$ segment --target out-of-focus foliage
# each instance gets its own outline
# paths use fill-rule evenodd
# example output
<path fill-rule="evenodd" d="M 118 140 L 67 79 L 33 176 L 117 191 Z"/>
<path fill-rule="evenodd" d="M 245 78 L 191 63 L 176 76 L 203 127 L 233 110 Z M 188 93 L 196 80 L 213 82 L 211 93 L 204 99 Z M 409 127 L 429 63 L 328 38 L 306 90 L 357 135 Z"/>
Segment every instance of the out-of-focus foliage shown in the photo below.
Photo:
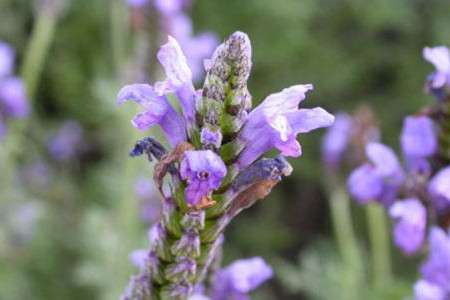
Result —
<path fill-rule="evenodd" d="M 0 174 L 14 177 L 11 184 L 0 183 L 0 299 L 117 299 L 134 270 L 127 257 L 132 248 L 147 247 L 146 226 L 139 218 L 139 204 L 133 192 L 134 180 L 140 175 L 151 176 L 151 164 L 142 159 L 132 160 L 126 156 L 135 140 L 148 134 L 135 131 L 129 124 L 134 109 L 130 106 L 116 107 L 115 98 L 120 86 L 132 81 L 135 34 L 129 27 L 129 12 L 122 0 L 67 0 L 67 5 L 58 21 L 33 104 L 33 113 L 24 131 L 21 147 L 23 155 L 14 158 L 15 174 Z M 386 144 L 396 145 L 402 117 L 412 112 L 430 100 L 420 92 L 430 68 L 420 56 L 424 45 L 450 44 L 450 2 L 438 0 L 378 0 L 369 2 L 364 0 L 276 0 L 196 0 L 190 10 L 196 31 L 215 31 L 222 39 L 235 30 L 245 31 L 251 37 L 253 48 L 253 72 L 249 86 L 255 105 L 271 92 L 296 83 L 314 83 L 315 89 L 302 106 L 325 106 L 328 111 L 353 110 L 359 102 L 368 102 L 376 111 Z M 255 295 L 255 299 L 346 299 L 342 292 L 354 277 L 337 255 L 329 225 L 324 185 L 326 173 L 320 165 L 319 148 L 321 132 L 302 139 L 303 157 L 293 160 L 294 172 L 272 195 L 238 218 L 226 235 L 225 262 L 241 257 L 262 255 L 272 263 L 282 283 L 276 278 Z M 35 19 L 32 0 L 0 0 L 0 39 L 13 45 L 17 52 L 18 73 L 23 61 Z M 69 162 L 55 162 L 48 153 L 46 144 L 51 133 L 67 119 L 75 120 L 83 127 L 84 139 L 82 152 Z M 396 258 L 396 274 L 398 279 L 385 299 L 399 299 L 410 294 L 410 286 L 414 279 L 414 261 Z M 357 233 L 364 232 L 364 217 L 354 208 Z M 29 224 L 20 219 L 29 207 L 36 218 Z M 368 287 L 367 293 L 376 298 L 379 294 Z M 37 176 L 30 172 L 36 165 L 40 168 Z M 300 251 L 305 251 L 297 263 L 295 259 Z M 365 240 L 363 236 L 361 249 L 365 253 Z M 327 242 L 315 243 L 319 236 Z M 160 70 L 155 68 L 152 75 L 159 74 Z"/>

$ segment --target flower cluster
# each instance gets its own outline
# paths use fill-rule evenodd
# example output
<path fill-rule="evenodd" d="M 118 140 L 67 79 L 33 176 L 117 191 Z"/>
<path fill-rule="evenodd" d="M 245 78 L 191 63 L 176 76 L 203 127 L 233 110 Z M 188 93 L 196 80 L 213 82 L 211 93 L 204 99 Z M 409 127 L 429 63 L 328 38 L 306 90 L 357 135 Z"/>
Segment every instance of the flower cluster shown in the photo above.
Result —
<path fill-rule="evenodd" d="M 161 23 L 160 25 L 163 36 L 170 35 L 174 37 L 179 43 L 183 49 L 187 59 L 187 63 L 192 72 L 194 82 L 200 80 L 203 73 L 202 63 L 205 58 L 211 54 L 218 43 L 217 37 L 212 32 L 206 32 L 196 35 L 194 35 L 192 22 L 189 17 L 184 11 L 190 6 L 191 0 L 126 0 L 127 5 L 132 8 L 142 10 L 152 6 L 156 9 L 161 18 Z"/>
<path fill-rule="evenodd" d="M 165 71 L 167 78 L 154 84 L 134 84 L 123 87 L 116 98 L 118 102 L 134 101 L 144 108 L 131 122 L 134 127 L 143 130 L 158 125 L 165 134 L 172 151 L 167 151 L 161 143 L 150 137 L 137 142 L 130 155 L 134 157 L 145 154 L 149 160 L 157 159 L 153 176 L 157 189 L 162 195 L 161 220 L 149 230 L 150 250 L 133 252 L 131 259 L 140 267 L 140 274 L 133 277 L 123 298 L 128 299 L 186 299 L 196 291 L 196 298 L 210 295 L 211 299 L 246 299 L 246 294 L 272 275 L 270 268 L 260 259 L 237 262 L 220 271 L 216 267 L 220 261 L 220 251 L 223 240 L 222 233 L 231 220 L 244 209 L 250 206 L 258 199 L 265 197 L 278 182 L 293 170 L 283 156 L 299 157 L 302 151 L 295 136 L 318 128 L 330 126 L 335 118 L 322 108 L 298 109 L 298 104 L 306 98 L 306 93 L 313 88 L 311 84 L 296 85 L 269 96 L 257 107 L 251 111 L 251 96 L 246 86 L 251 67 L 251 45 L 246 33 L 235 32 L 222 44 L 218 46 L 210 60 L 204 62 L 207 74 L 202 90 L 194 90 L 192 72 L 177 40 L 171 36 L 161 48 L 157 56 Z M 272 148 L 278 149 L 282 154 L 274 158 L 260 158 Z M 168 100 L 173 98 L 178 100 L 182 113 Z M 214 282 L 213 286 L 205 284 L 203 293 L 199 295 L 198 290 L 204 282 Z"/>
<path fill-rule="evenodd" d="M 13 75 L 15 55 L 14 49 L 6 43 L 0 41 L 0 139 L 4 136 L 6 129 L 6 122 L 8 119 L 23 118 L 27 116 L 30 109 L 23 81 L 19 78 Z"/>

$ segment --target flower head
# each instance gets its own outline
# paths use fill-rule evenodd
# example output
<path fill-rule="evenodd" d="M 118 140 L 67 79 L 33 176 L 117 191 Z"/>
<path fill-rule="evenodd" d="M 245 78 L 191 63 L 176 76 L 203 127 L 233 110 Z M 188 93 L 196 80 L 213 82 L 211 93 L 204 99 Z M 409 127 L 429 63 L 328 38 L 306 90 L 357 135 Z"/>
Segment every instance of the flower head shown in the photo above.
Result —
<path fill-rule="evenodd" d="M 436 72 L 432 74 L 430 78 L 431 86 L 434 89 L 442 88 L 446 84 L 450 84 L 450 58 L 449 49 L 444 46 L 432 47 L 434 48 L 426 47 L 424 48 L 423 53 L 424 58 L 434 65 Z"/>
<path fill-rule="evenodd" d="M 407 254 L 411 254 L 417 252 L 424 241 L 426 225 L 426 210 L 423 204 L 417 198 L 411 198 L 396 202 L 390 207 L 389 212 L 390 216 L 397 221 L 397 222 L 394 228 L 394 236 L 395 244 L 403 250 Z"/>
<path fill-rule="evenodd" d="M 439 171 L 439 172 L 432 177 L 429 183 L 428 188 L 429 193 L 438 209 L 443 208 L 450 206 L 450 166 L 447 166 Z"/>
<path fill-rule="evenodd" d="M 183 161 L 181 162 L 180 173 L 183 179 L 188 180 L 188 186 L 186 189 L 186 200 L 189 205 L 194 205 L 198 203 L 203 196 L 208 196 L 212 190 L 219 188 L 222 180 L 225 176 L 227 172 L 226 166 L 219 156 L 210 150 L 201 150 L 199 151 L 186 151 Z"/>
<path fill-rule="evenodd" d="M 347 148 L 351 132 L 352 126 L 352 117 L 345 113 L 339 113 L 335 115 L 335 119 L 333 124 L 328 130 L 322 141 L 322 158 L 326 165 L 332 167 L 336 167 L 340 162 L 341 158 L 343 154 Z"/>
<path fill-rule="evenodd" d="M 13 118 L 22 118 L 27 116 L 30 109 L 26 94 L 25 88 L 24 84 L 22 80 L 16 77 L 8 77 L 0 81 L 0 105 L 1 109 L 5 116 Z"/>

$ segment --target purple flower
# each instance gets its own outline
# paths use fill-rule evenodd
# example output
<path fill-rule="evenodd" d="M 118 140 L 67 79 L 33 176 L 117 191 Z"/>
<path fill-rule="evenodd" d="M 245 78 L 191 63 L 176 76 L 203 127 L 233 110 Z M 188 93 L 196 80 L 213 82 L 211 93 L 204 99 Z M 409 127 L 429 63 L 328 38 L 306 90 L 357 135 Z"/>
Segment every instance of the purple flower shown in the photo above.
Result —
<path fill-rule="evenodd" d="M 150 180 L 145 177 L 141 176 L 135 181 L 134 190 L 136 195 L 139 199 L 141 203 L 140 212 L 141 217 L 144 222 L 148 223 L 152 223 L 157 220 L 160 212 L 160 208 L 157 203 L 161 200 L 161 196 L 157 191 L 154 185 Z"/>
<path fill-rule="evenodd" d="M 428 188 L 429 193 L 438 209 L 441 209 L 450 206 L 450 166 L 447 166 L 439 171 L 439 172 L 432 177 L 429 183 Z"/>
<path fill-rule="evenodd" d="M 203 196 L 208 196 L 211 191 L 217 189 L 220 185 L 227 172 L 226 166 L 222 160 L 217 154 L 210 150 L 202 150 L 200 151 L 186 151 L 184 154 L 184 158 L 181 163 L 180 172 L 182 178 L 188 181 L 188 186 L 186 189 L 186 197 L 188 205 L 196 205 Z"/>
<path fill-rule="evenodd" d="M 130 7 L 135 8 L 139 8 L 144 6 L 148 4 L 149 2 L 149 0 L 126 0 L 126 4 Z"/>
<path fill-rule="evenodd" d="M 7 44 L 3 42 L 0 41 L 0 79 L 11 74 L 13 70 L 14 67 L 15 53 L 14 49 Z"/>
<path fill-rule="evenodd" d="M 405 254 L 413 254 L 419 250 L 425 238 L 426 220 L 426 210 L 423 204 L 417 198 L 411 198 L 396 202 L 390 207 L 389 212 L 390 216 L 397 221 L 393 231 L 395 243 L 398 247 L 402 249 Z"/>
<path fill-rule="evenodd" d="M 184 7 L 188 4 L 189 4 L 190 0 L 154 0 L 154 4 L 157 10 L 163 15 L 167 16 L 180 13 Z"/>
<path fill-rule="evenodd" d="M 437 137 L 432 120 L 428 117 L 424 116 L 409 116 L 404 119 L 403 127 L 400 139 L 402 150 L 409 167 L 414 170 L 423 171 L 428 171 L 429 167 L 426 158 L 432 155 L 437 151 L 438 145 Z"/>
<path fill-rule="evenodd" d="M 181 117 L 169 103 L 166 96 L 160 96 L 156 94 L 154 88 L 147 84 L 133 84 L 125 86 L 121 89 L 117 97 L 118 103 L 123 103 L 130 100 L 133 100 L 147 110 L 145 112 L 137 114 L 131 122 L 133 126 L 141 130 L 146 130 L 155 125 L 160 125 L 170 144 L 173 147 L 179 143 L 186 140 L 186 129 L 184 121 Z"/>
<path fill-rule="evenodd" d="M 431 75 L 430 81 L 432 89 L 437 89 L 441 88 L 446 84 L 450 84 L 450 56 L 448 48 L 444 46 L 432 47 L 434 48 L 426 47 L 424 48 L 423 53 L 424 58 L 434 65 L 437 71 Z"/>
<path fill-rule="evenodd" d="M 226 268 L 218 272 L 215 283 L 212 299 L 217 300 L 235 299 L 238 300 L 248 299 L 247 294 L 258 287 L 264 282 L 273 276 L 272 268 L 260 257 L 253 257 L 255 258 L 237 260 Z"/>
<path fill-rule="evenodd" d="M 2 111 L 6 116 L 16 118 L 22 118 L 27 116 L 30 110 L 29 104 L 28 102 L 24 84 L 22 80 L 16 77 L 9 77 L 0 81 L 0 106 Z"/>
<path fill-rule="evenodd" d="M 202 128 L 200 139 L 201 137 L 201 143 L 205 145 L 212 145 L 216 147 L 220 147 L 222 139 L 222 135 L 221 132 L 217 131 L 212 131 L 207 127 Z"/>
<path fill-rule="evenodd" d="M 336 167 L 340 163 L 342 156 L 347 149 L 350 136 L 352 129 L 352 117 L 345 113 L 339 113 L 335 115 L 335 120 L 332 126 L 328 130 L 322 141 L 322 156 L 323 160 L 327 166 L 332 167 Z"/>
<path fill-rule="evenodd" d="M 246 146 L 240 155 L 238 161 L 240 168 L 244 168 L 249 165 L 257 159 L 263 154 L 272 148 L 278 148 L 283 156 L 290 156 L 297 157 L 301 155 L 301 148 L 296 139 L 296 134 L 303 133 L 319 128 L 329 126 L 333 123 L 334 117 L 330 114 L 321 108 L 307 109 L 298 109 L 298 104 L 306 98 L 306 92 L 314 87 L 310 84 L 305 85 L 296 85 L 285 89 L 281 92 L 269 95 L 264 101 L 249 114 L 247 123 L 245 124 L 238 137 Z"/>
<path fill-rule="evenodd" d="M 430 231 L 429 242 L 430 240 L 430 251 L 428 259 L 421 267 L 420 271 L 423 279 L 432 284 L 441 288 L 449 298 L 450 294 L 450 235 L 438 227 L 432 227 Z"/>
<path fill-rule="evenodd" d="M 149 252 L 149 251 L 145 249 L 136 249 L 130 253 L 129 259 L 137 268 L 142 269 L 145 267 L 148 258 Z"/>
<path fill-rule="evenodd" d="M 66 121 L 60 128 L 57 133 L 50 137 L 47 147 L 48 147 L 48 150 L 54 159 L 60 161 L 65 161 L 71 159 L 80 149 L 80 144 L 83 138 L 83 133 L 82 129 L 78 123 L 74 121 Z"/>
<path fill-rule="evenodd" d="M 414 299 L 417 300 L 446 300 L 445 291 L 438 285 L 429 282 L 425 280 L 420 280 L 415 283 L 414 288 Z"/>
<path fill-rule="evenodd" d="M 368 201 L 377 200 L 388 206 L 395 200 L 398 189 L 403 181 L 404 175 L 399 162 L 393 150 L 385 145 L 378 143 L 369 143 L 366 147 L 366 154 L 370 161 L 354 170 L 350 175 L 347 183 L 350 194 L 361 204 L 367 203 Z"/>

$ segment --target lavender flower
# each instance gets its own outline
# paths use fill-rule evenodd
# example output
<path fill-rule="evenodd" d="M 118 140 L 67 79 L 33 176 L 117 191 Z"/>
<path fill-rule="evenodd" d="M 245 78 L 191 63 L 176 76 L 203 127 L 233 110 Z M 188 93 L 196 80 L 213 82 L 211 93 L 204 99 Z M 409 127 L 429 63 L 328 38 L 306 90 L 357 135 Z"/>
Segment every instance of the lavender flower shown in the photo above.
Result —
<path fill-rule="evenodd" d="M 338 166 L 344 153 L 348 146 L 349 141 L 352 127 L 352 117 L 345 113 L 339 113 L 335 115 L 335 120 L 333 124 L 328 130 L 322 141 L 322 159 L 327 166 L 334 168 Z"/>
<path fill-rule="evenodd" d="M 0 80 L 4 77 L 9 76 L 12 72 L 14 67 L 15 53 L 14 49 L 7 44 L 3 42 L 0 41 Z"/>
<path fill-rule="evenodd" d="M 148 254 L 149 256 L 149 251 L 145 249 L 136 249 L 130 253 L 129 259 L 136 267 L 140 269 L 144 269 L 147 262 Z"/>
<path fill-rule="evenodd" d="M 393 150 L 385 145 L 378 143 L 369 143 L 366 147 L 366 154 L 371 163 L 366 163 L 354 170 L 350 175 L 348 181 L 348 188 L 352 196 L 361 204 L 367 203 L 368 201 L 377 200 L 388 206 L 396 199 L 397 192 L 403 181 L 404 176 L 403 171 L 397 158 Z"/>
<path fill-rule="evenodd" d="M 436 72 L 431 75 L 429 80 L 432 88 L 437 89 L 441 88 L 445 85 L 450 83 L 450 56 L 448 48 L 444 46 L 432 47 L 434 48 L 426 47 L 424 48 L 423 53 L 424 58 L 434 65 Z"/>
<path fill-rule="evenodd" d="M 418 251 L 423 242 L 425 237 L 426 221 L 426 210 L 422 203 L 417 199 L 413 198 L 409 198 L 404 200 L 396 202 L 390 207 L 389 212 L 390 216 L 397 221 L 393 231 L 395 244 L 402 249 L 405 254 L 412 254 Z"/>
<path fill-rule="evenodd" d="M 427 299 L 426 296 L 430 295 L 438 297 L 431 299 L 448 299 L 450 296 L 450 235 L 437 227 L 433 227 L 430 231 L 430 251 L 428 259 L 421 267 L 420 272 L 423 278 L 424 279 L 417 283 L 415 287 L 416 299 Z"/>
<path fill-rule="evenodd" d="M 78 123 L 74 121 L 67 121 L 63 123 L 63 124 L 55 134 L 50 137 L 47 147 L 49 152 L 55 160 L 60 161 L 66 161 L 74 157 L 80 149 L 80 145 L 82 141 L 83 137 L 83 133 L 82 129 Z"/>
<path fill-rule="evenodd" d="M 150 137 L 138 141 L 129 156 L 134 157 L 145 154 L 150 161 L 156 159 L 154 178 L 157 189 L 164 193 L 161 221 L 151 227 L 149 231 L 150 250 L 147 259 L 142 251 L 133 252 L 132 259 L 142 268 L 139 278 L 147 278 L 145 284 L 133 278 L 126 293 L 134 292 L 132 299 L 140 299 L 138 295 L 154 293 L 156 298 L 186 300 L 192 292 L 215 272 L 214 262 L 219 260 L 223 238 L 222 233 L 234 217 L 260 199 L 264 198 L 281 179 L 291 173 L 292 168 L 282 156 L 258 159 L 272 148 L 278 148 L 285 156 L 297 156 L 301 155 L 300 146 L 295 139 L 297 134 L 331 125 L 334 117 L 321 108 L 307 109 L 297 109 L 298 105 L 312 85 L 297 85 L 270 96 L 251 113 L 251 97 L 247 87 L 251 64 L 251 47 L 249 38 L 243 32 L 237 32 L 216 49 L 211 59 L 206 63 L 207 75 L 202 90 L 195 91 L 192 82 L 192 74 L 177 41 L 171 37 L 158 53 L 158 57 L 165 70 L 167 78 L 153 87 L 149 85 L 133 85 L 124 87 L 118 94 L 119 103 L 132 98 L 147 110 L 142 117 L 135 117 L 132 123 L 143 129 L 157 124 L 161 126 L 170 142 L 171 150 L 167 151 L 159 142 Z M 217 273 L 217 286 L 213 287 L 212 299 L 248 299 L 247 293 L 272 276 L 272 270 L 259 258 L 237 262 Z M 184 119 L 171 107 L 166 98 L 169 94 L 180 101 Z M 202 293 L 197 290 L 196 297 L 201 297 Z"/>
<path fill-rule="evenodd" d="M 428 187 L 428 191 L 438 209 L 442 209 L 450 206 L 450 165 L 441 170 L 431 178 Z"/>
<path fill-rule="evenodd" d="M 333 116 L 321 108 L 307 109 L 298 109 L 298 104 L 306 98 L 306 92 L 314 88 L 310 83 L 306 85 L 298 85 L 287 88 L 278 93 L 269 95 L 264 101 L 249 114 L 248 120 L 240 133 L 238 138 L 246 145 L 239 157 L 238 162 L 240 168 L 244 168 L 249 165 L 266 152 L 274 147 L 281 151 L 282 156 L 288 156 L 297 157 L 301 155 L 301 148 L 295 137 L 300 133 L 305 133 L 318 128 L 330 126 L 334 120 Z"/>
<path fill-rule="evenodd" d="M 183 7 L 187 5 L 190 1 L 191 0 L 154 0 L 154 4 L 158 11 L 163 15 L 168 16 L 180 13 L 182 11 Z"/>
<path fill-rule="evenodd" d="M 212 190 L 216 190 L 220 185 L 222 180 L 225 176 L 227 171 L 225 165 L 219 156 L 209 149 L 205 151 L 186 151 L 185 156 L 180 167 L 180 173 L 182 178 L 188 181 L 188 186 L 186 190 L 186 200 L 189 205 L 195 205 L 199 202 L 201 198 L 210 194 Z"/>

